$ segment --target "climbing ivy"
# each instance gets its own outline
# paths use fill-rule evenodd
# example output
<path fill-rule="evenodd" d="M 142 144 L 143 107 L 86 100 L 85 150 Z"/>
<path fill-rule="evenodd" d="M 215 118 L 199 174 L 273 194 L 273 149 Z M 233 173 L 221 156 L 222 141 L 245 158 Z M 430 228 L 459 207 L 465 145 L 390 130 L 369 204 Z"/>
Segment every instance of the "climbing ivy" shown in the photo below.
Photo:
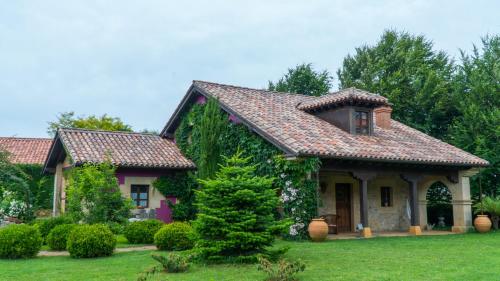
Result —
<path fill-rule="evenodd" d="M 275 177 L 274 188 L 279 190 L 281 202 L 279 215 L 283 218 L 290 218 L 293 222 L 287 237 L 294 239 L 302 239 L 307 237 L 307 226 L 311 219 L 317 215 L 317 186 L 316 173 L 319 168 L 320 162 L 319 158 L 299 158 L 291 160 L 285 158 L 280 150 L 244 125 L 231 122 L 227 113 L 221 112 L 226 120 L 219 136 L 220 154 L 226 156 L 232 156 L 237 152 L 238 148 L 243 151 L 242 157 L 251 157 L 249 165 L 257 165 L 256 175 Z M 196 163 L 198 168 L 201 163 L 200 139 L 200 129 L 205 108 L 205 104 L 194 104 L 189 111 L 182 116 L 181 122 L 175 133 L 176 142 L 183 153 Z"/>
<path fill-rule="evenodd" d="M 172 204 L 172 202 L 168 201 L 169 206 L 172 210 L 172 218 L 176 221 L 186 221 L 195 219 L 196 209 L 193 204 L 194 202 L 194 191 L 197 187 L 194 174 L 191 172 L 186 172 L 177 172 L 170 175 L 162 176 L 157 179 L 153 182 L 153 186 L 162 194 L 165 196 L 174 196 L 178 200 L 177 204 Z"/>

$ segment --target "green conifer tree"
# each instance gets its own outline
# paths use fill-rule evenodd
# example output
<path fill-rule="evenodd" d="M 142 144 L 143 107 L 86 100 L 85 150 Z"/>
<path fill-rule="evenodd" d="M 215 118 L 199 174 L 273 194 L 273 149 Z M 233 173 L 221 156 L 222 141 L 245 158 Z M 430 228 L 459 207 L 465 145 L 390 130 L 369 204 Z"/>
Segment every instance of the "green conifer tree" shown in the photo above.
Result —
<path fill-rule="evenodd" d="M 230 158 L 223 157 L 224 163 L 213 179 L 198 180 L 202 186 L 200 190 L 196 191 L 196 201 L 199 213 L 194 225 L 200 237 L 197 246 L 204 258 L 213 261 L 233 260 L 243 262 L 255 261 L 257 254 L 266 252 L 265 247 L 269 246 L 274 240 L 274 233 L 282 226 L 274 219 L 273 212 L 278 206 L 278 196 L 276 196 L 276 190 L 272 188 L 274 178 L 255 176 L 256 165 L 248 165 L 250 158 L 242 158 L 243 151 L 239 151 Z"/>

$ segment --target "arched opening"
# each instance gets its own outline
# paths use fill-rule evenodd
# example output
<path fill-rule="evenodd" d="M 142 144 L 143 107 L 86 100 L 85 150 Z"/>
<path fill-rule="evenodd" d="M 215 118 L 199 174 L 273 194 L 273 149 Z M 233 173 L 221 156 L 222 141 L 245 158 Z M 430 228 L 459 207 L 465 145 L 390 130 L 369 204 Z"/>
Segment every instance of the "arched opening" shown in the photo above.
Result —
<path fill-rule="evenodd" d="M 453 216 L 452 195 L 450 191 L 446 185 L 439 181 L 432 184 L 427 191 L 426 195 L 427 205 L 427 216 L 428 226 L 435 230 L 450 230 L 453 225 Z"/>

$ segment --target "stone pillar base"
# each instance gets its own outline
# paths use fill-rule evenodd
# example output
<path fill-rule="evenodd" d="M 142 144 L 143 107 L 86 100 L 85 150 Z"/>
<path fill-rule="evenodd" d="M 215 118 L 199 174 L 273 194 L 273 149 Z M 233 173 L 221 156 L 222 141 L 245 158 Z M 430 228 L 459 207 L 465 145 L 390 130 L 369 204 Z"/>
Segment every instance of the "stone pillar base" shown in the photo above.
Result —
<path fill-rule="evenodd" d="M 471 226 L 453 226 L 451 229 L 452 232 L 457 233 L 465 233 L 472 230 L 474 228 Z"/>
<path fill-rule="evenodd" d="M 410 226 L 409 231 L 410 234 L 417 235 L 417 236 L 422 235 L 421 228 L 420 226 Z"/>
<path fill-rule="evenodd" d="M 370 227 L 364 227 L 362 231 L 361 232 L 361 237 L 365 238 L 369 238 L 372 237 L 372 233 Z"/>

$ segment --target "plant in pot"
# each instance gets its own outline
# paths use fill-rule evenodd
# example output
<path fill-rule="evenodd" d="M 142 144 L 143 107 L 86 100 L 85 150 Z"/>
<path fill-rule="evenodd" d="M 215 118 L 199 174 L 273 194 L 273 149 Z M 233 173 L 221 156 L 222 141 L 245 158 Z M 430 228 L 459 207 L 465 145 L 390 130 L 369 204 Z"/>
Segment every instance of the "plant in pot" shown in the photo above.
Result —
<path fill-rule="evenodd" d="M 473 206 L 477 209 L 476 213 L 485 212 L 491 214 L 490 229 L 492 224 L 494 229 L 497 230 L 499 229 L 500 213 L 500 197 L 496 198 L 486 197 L 481 200 L 483 201 Z"/>
<path fill-rule="evenodd" d="M 328 225 L 325 220 L 324 218 L 314 218 L 310 223 L 308 227 L 308 232 L 310 237 L 312 241 L 317 242 L 321 242 L 325 240 L 328 234 Z"/>
<path fill-rule="evenodd" d="M 479 186 L 480 192 L 479 196 L 480 202 L 475 205 L 476 209 L 476 214 L 478 214 L 474 221 L 474 225 L 477 231 L 481 233 L 485 233 L 490 231 L 492 224 L 492 223 L 488 216 L 484 214 L 485 209 L 485 205 L 484 203 L 481 185 L 481 179 L 479 176 Z"/>

